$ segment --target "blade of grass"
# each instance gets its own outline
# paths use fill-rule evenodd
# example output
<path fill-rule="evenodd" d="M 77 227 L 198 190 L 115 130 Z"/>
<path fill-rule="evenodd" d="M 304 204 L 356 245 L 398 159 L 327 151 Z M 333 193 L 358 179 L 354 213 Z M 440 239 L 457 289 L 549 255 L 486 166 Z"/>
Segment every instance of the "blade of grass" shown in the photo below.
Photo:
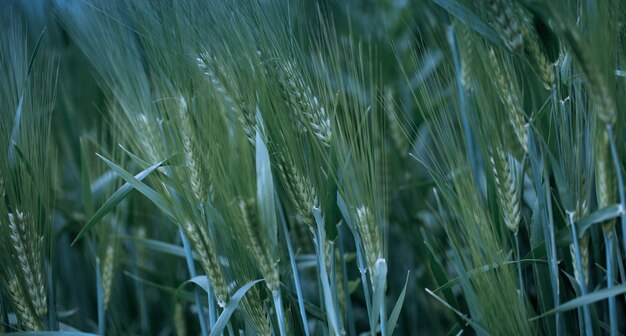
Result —
<path fill-rule="evenodd" d="M 134 187 L 132 183 L 128 182 L 121 187 L 106 201 L 102 207 L 98 209 L 81 230 L 75 239 L 73 240 L 72 245 L 73 245 L 95 226 L 99 221 L 109 213 L 132 191 Z M 130 176 L 136 183 L 142 180 L 166 162 L 169 158 L 164 160 L 142 171 L 133 177 Z M 109 161 L 103 158 L 105 162 Z"/>
<path fill-rule="evenodd" d="M 260 279 L 249 282 L 237 290 L 228 303 L 224 308 L 213 328 L 211 331 L 210 336 L 216 336 L 221 335 L 223 331 L 230 319 L 230 318 L 237 308 L 239 303 L 244 296 L 250 288 L 258 283 L 263 281 L 263 279 Z"/>

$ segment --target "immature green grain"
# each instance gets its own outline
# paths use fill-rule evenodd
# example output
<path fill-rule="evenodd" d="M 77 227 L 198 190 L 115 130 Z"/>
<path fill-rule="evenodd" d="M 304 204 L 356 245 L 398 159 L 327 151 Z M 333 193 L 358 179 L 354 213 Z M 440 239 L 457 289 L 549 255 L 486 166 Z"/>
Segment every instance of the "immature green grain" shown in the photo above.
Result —
<path fill-rule="evenodd" d="M 299 172 L 293 161 L 289 160 L 283 155 L 279 155 L 276 166 L 280 177 L 285 187 L 285 191 L 287 195 L 296 208 L 304 224 L 311 229 L 313 228 L 314 220 L 312 213 L 312 209 L 318 205 L 318 198 L 315 190 L 307 178 Z"/>
<path fill-rule="evenodd" d="M 583 236 L 578 239 L 582 268 L 582 272 L 577 266 L 574 244 L 570 244 L 570 255 L 571 255 L 575 278 L 583 280 L 586 286 L 589 282 L 590 253 L 589 248 L 589 232 L 587 231 Z M 574 216 L 574 220 L 577 221 L 584 217 L 588 214 L 588 206 L 586 200 L 578 200 L 576 206 L 576 211 Z M 584 195 L 584 182 L 582 187 Z"/>
<path fill-rule="evenodd" d="M 331 126 L 331 122 L 326 109 L 313 92 L 310 86 L 305 83 L 300 74 L 296 70 L 296 66 L 291 62 L 285 61 L 279 69 L 279 81 L 283 88 L 283 93 L 286 97 L 287 102 L 293 111 L 293 117 L 300 131 L 306 132 L 310 129 L 323 146 L 330 147 L 330 143 L 332 135 Z M 302 122 L 303 118 L 306 124 Z"/>
<path fill-rule="evenodd" d="M 206 179 L 207 176 L 199 159 L 199 152 L 193 124 L 188 110 L 186 100 L 181 96 L 179 97 L 180 105 L 179 116 L 181 121 L 180 126 L 183 147 L 189 173 L 189 177 L 191 188 L 196 200 L 204 204 L 212 194 L 210 183 Z"/>
<path fill-rule="evenodd" d="M 512 2 L 503 0 L 485 0 L 486 4 L 495 21 L 494 20 L 494 25 L 502 40 L 508 49 L 512 51 L 516 51 L 522 46 L 523 42 L 522 26 L 519 18 L 512 5 Z"/>
<path fill-rule="evenodd" d="M 31 218 L 18 210 L 13 213 L 8 213 L 10 236 L 14 253 L 19 261 L 19 268 L 25 281 L 26 291 L 37 317 L 44 317 L 47 311 L 47 297 L 45 289 L 41 267 L 41 258 L 40 254 L 43 237 L 34 235 Z"/>
<path fill-rule="evenodd" d="M 615 181 L 614 171 L 611 164 L 609 149 L 609 135 L 607 130 L 603 129 L 597 138 L 597 142 L 593 146 L 595 162 L 595 189 L 598 206 L 600 209 L 608 206 L 613 203 L 617 193 L 617 184 Z M 615 224 L 613 220 L 603 222 L 603 228 L 605 232 L 611 232 Z"/>
<path fill-rule="evenodd" d="M 240 201 L 239 205 L 242 215 L 243 223 L 248 241 L 251 244 L 253 255 L 259 265 L 260 270 L 264 277 L 267 288 L 273 293 L 278 292 L 280 284 L 278 270 L 271 257 L 269 249 L 266 246 L 262 244 L 254 227 L 259 222 L 256 213 L 256 203 L 254 199 L 250 199 L 246 201 Z"/>
<path fill-rule="evenodd" d="M 225 102 L 226 108 L 231 112 L 235 112 L 234 110 L 236 106 L 235 101 L 232 96 L 226 88 L 222 80 L 220 79 L 215 71 L 218 62 L 214 57 L 207 53 L 202 53 L 196 60 L 199 67 L 204 73 L 207 77 L 215 90 L 216 90 L 221 99 Z"/>
<path fill-rule="evenodd" d="M 383 249 L 380 234 L 374 221 L 374 217 L 368 207 L 362 206 L 357 209 L 356 223 L 362 238 L 367 265 L 371 273 L 373 273 L 376 263 L 379 258 L 383 258 Z"/>
<path fill-rule="evenodd" d="M 509 120 L 518 141 L 526 153 L 528 153 L 528 134 L 525 127 L 527 123 L 525 119 L 525 115 L 520 105 L 519 98 L 515 93 L 510 83 L 511 79 L 506 76 L 501 67 L 499 62 L 496 57 L 495 53 L 492 48 L 489 52 L 490 62 L 495 75 L 496 83 L 499 93 L 500 99 L 505 108 Z"/>
<path fill-rule="evenodd" d="M 19 321 L 22 327 L 26 331 L 38 331 L 43 330 L 43 326 L 37 317 L 32 312 L 28 305 L 27 300 L 16 277 L 10 281 L 9 285 L 9 289 L 13 303 L 16 309 L 16 313 Z"/>
<path fill-rule="evenodd" d="M 470 30 L 466 25 L 460 25 L 459 29 L 461 34 L 461 38 L 459 39 L 460 51 L 461 79 L 461 83 L 466 92 L 472 92 L 474 89 L 472 83 L 472 77 L 471 70 L 473 65 L 474 59 L 474 45 L 472 42 Z"/>
<path fill-rule="evenodd" d="M 106 312 L 109 305 L 113 284 L 115 273 L 115 249 L 113 244 L 109 244 L 106 249 L 102 266 L 102 281 L 103 301 L 103 305 Z"/>
<path fill-rule="evenodd" d="M 176 335 L 181 336 L 186 336 L 187 334 L 187 326 L 185 318 L 185 307 L 182 303 L 177 303 L 175 306 L 173 319 L 175 331 L 176 331 Z"/>
<path fill-rule="evenodd" d="M 246 294 L 242 301 L 242 304 L 247 315 L 255 329 L 257 335 L 269 336 L 271 335 L 270 322 L 267 314 L 264 308 L 264 300 L 262 300 L 259 287 L 253 286 Z"/>
<path fill-rule="evenodd" d="M 201 226 L 194 226 L 190 221 L 185 221 L 182 226 L 185 233 L 188 236 L 193 249 L 198 255 L 202 266 L 205 273 L 209 279 L 216 296 L 217 302 L 220 307 L 225 307 L 229 297 L 225 278 L 216 253 L 215 248 L 210 239 L 206 230 Z"/>
<path fill-rule="evenodd" d="M 516 181 L 511 169 L 511 161 L 500 147 L 496 147 L 495 152 L 490 158 L 496 186 L 497 193 L 504 222 L 508 229 L 517 234 L 521 220 L 521 195 L 516 185 Z"/>
<path fill-rule="evenodd" d="M 533 28 L 525 25 L 523 30 L 525 43 L 525 46 L 531 59 L 531 62 L 536 70 L 539 77 L 542 81 L 546 90 L 550 90 L 553 88 L 555 81 L 554 67 L 548 59 L 546 55 L 542 50 L 539 43 L 539 39 Z"/>

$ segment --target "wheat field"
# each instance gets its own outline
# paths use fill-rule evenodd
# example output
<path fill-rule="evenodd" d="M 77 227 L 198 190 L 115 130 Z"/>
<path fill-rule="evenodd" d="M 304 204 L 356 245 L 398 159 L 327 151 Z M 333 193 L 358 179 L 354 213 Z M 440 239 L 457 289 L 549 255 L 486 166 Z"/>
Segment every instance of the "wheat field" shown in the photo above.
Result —
<path fill-rule="evenodd" d="M 626 332 L 626 197 L 623 178 L 626 155 L 626 3 L 620 0 L 319 0 L 31 0 L 0 0 L 0 334 L 49 335 L 307 335 L 620 335 Z"/>

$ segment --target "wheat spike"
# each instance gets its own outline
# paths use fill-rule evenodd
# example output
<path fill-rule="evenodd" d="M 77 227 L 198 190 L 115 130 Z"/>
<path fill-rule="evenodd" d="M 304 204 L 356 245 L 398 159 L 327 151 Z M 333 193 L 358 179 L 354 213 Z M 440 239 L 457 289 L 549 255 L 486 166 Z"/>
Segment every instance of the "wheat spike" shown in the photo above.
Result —
<path fill-rule="evenodd" d="M 273 293 L 278 292 L 280 284 L 278 271 L 276 266 L 272 260 L 270 253 L 266 246 L 262 245 L 254 228 L 254 225 L 258 222 L 257 219 L 254 199 L 250 199 L 246 201 L 240 201 L 239 206 L 242 214 L 243 222 L 247 238 L 251 245 L 254 256 L 259 264 L 259 268 L 265 279 L 267 288 Z"/>
<path fill-rule="evenodd" d="M 16 313 L 19 321 L 23 328 L 27 331 L 39 331 L 43 329 L 43 327 L 41 323 L 35 315 L 34 315 L 29 307 L 23 291 L 16 277 L 10 281 L 9 285 L 9 289 L 12 299 L 14 305 L 16 309 Z"/>
<path fill-rule="evenodd" d="M 364 247 L 367 265 L 371 273 L 374 271 L 376 262 L 378 259 L 383 257 L 382 241 L 379 233 L 374 223 L 374 219 L 368 207 L 362 206 L 357 209 L 356 223 L 360 233 Z"/>
<path fill-rule="evenodd" d="M 331 137 L 332 139 L 331 122 L 325 107 L 322 105 L 317 96 L 314 95 L 311 87 L 305 84 L 300 75 L 296 72 L 294 64 L 288 61 L 279 69 L 280 77 L 280 82 L 283 87 L 283 92 L 290 107 L 294 113 L 294 117 L 300 131 L 307 132 L 310 128 L 315 136 L 323 146 L 330 147 Z M 300 118 L 304 119 L 304 124 Z"/>
<path fill-rule="evenodd" d="M 176 335 L 181 336 L 186 336 L 187 334 L 187 326 L 185 318 L 185 307 L 182 303 L 177 303 L 175 306 L 173 319 L 175 332 L 176 332 Z"/>
<path fill-rule="evenodd" d="M 531 59 L 531 63 L 534 67 L 539 77 L 542 81 L 546 90 L 550 90 L 553 88 L 555 81 L 555 76 L 553 64 L 548 59 L 546 55 L 543 51 L 539 43 L 539 39 L 535 31 L 535 29 L 526 24 L 523 29 L 525 44 L 528 53 Z"/>
<path fill-rule="evenodd" d="M 511 162 L 504 151 L 500 147 L 496 147 L 495 152 L 495 157 L 492 155 L 490 159 L 494 176 L 498 198 L 501 205 L 501 211 L 505 224 L 509 230 L 516 233 L 519 228 L 521 220 L 521 200 L 519 191 L 516 185 L 515 178 L 511 170 Z"/>
<path fill-rule="evenodd" d="M 220 307 L 225 307 L 229 297 L 225 278 L 218 260 L 218 256 L 205 228 L 204 230 L 202 226 L 197 227 L 187 220 L 183 225 L 183 229 L 186 235 L 188 236 L 193 249 L 198 255 L 202 266 L 205 273 L 209 279 L 216 296 L 217 302 Z"/>
<path fill-rule="evenodd" d="M 595 191 L 599 209 L 603 208 L 613 203 L 617 193 L 617 185 L 615 178 L 614 170 L 612 169 L 609 157 L 609 136 L 608 131 L 604 128 L 598 138 L 598 142 L 594 145 L 595 169 Z M 615 220 L 608 220 L 602 223 L 603 232 L 612 234 L 615 224 Z"/>
<path fill-rule="evenodd" d="M 196 200 L 204 204 L 211 195 L 211 190 L 210 183 L 207 183 L 206 179 L 206 175 L 203 170 L 203 166 L 200 162 L 198 152 L 197 140 L 195 136 L 195 132 L 192 121 L 189 115 L 186 100 L 181 95 L 179 99 L 181 107 L 179 111 L 179 115 L 181 122 L 180 126 L 183 146 L 187 163 L 191 188 Z"/>
<path fill-rule="evenodd" d="M 10 236 L 15 255 L 18 259 L 21 272 L 24 278 L 26 287 L 26 291 L 35 311 L 36 316 L 41 317 L 45 316 L 47 309 L 47 298 L 41 268 L 41 258 L 39 254 L 43 237 L 33 237 L 30 225 L 27 229 L 27 220 L 31 220 L 22 212 L 16 209 L 14 213 L 9 213 L 9 224 Z"/>
<path fill-rule="evenodd" d="M 494 25 L 504 43 L 509 50 L 514 51 L 518 50 L 522 46 L 523 42 L 522 27 L 520 21 L 515 12 L 511 2 L 502 0 L 486 0 L 486 3 L 492 14 L 495 20 Z"/>
<path fill-rule="evenodd" d="M 110 300 L 115 272 L 114 274 L 115 268 L 115 249 L 113 244 L 109 244 L 106 249 L 104 259 L 102 265 L 102 282 L 103 300 L 103 304 L 105 311 L 107 310 Z"/>
<path fill-rule="evenodd" d="M 528 135 L 526 129 L 526 122 L 524 113 L 520 105 L 519 100 L 510 83 L 510 79 L 505 74 L 496 57 L 494 50 L 492 48 L 489 53 L 490 62 L 494 71 L 498 91 L 499 91 L 500 100 L 504 106 L 510 123 L 518 141 L 526 153 L 528 152 Z"/>
<path fill-rule="evenodd" d="M 285 185 L 285 190 L 289 198 L 295 206 L 304 223 L 307 227 L 312 228 L 314 223 L 312 212 L 313 207 L 317 206 L 318 202 L 316 191 L 308 180 L 300 173 L 295 165 L 292 161 L 288 161 L 284 155 L 280 155 L 277 164 L 279 175 Z"/>
<path fill-rule="evenodd" d="M 256 334 L 264 336 L 268 336 L 272 335 L 270 326 L 270 322 L 268 317 L 265 311 L 259 288 L 255 286 L 250 289 L 244 298 L 242 302 L 244 306 L 251 323 L 255 327 Z"/>

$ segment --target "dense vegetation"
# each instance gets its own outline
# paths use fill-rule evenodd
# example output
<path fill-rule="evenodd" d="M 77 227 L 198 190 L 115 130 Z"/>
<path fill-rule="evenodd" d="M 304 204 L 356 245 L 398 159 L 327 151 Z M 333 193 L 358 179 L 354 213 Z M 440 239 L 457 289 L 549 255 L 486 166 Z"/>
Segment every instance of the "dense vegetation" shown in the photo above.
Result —
<path fill-rule="evenodd" d="M 620 334 L 626 331 L 625 309 L 626 197 L 624 193 L 626 71 L 626 12 L 621 0 L 524 0 L 324 1 L 214 0 L 18 1 L 0 1 L 0 333 L 40 334 L 247 335 L 472 334 L 517 335 Z"/>

